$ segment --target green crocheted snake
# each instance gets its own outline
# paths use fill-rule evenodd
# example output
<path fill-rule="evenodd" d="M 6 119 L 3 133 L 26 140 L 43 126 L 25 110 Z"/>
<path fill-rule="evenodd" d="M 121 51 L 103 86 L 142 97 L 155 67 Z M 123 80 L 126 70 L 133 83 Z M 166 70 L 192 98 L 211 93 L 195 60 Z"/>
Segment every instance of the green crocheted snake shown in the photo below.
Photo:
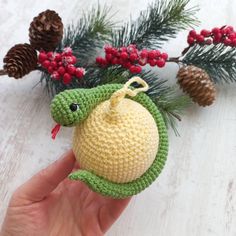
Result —
<path fill-rule="evenodd" d="M 139 93 L 137 96 L 129 98 L 139 103 L 143 106 L 150 112 L 154 119 L 158 128 L 159 136 L 159 148 L 155 159 L 147 171 L 140 177 L 132 182 L 124 183 L 115 183 L 86 170 L 79 170 L 69 175 L 70 180 L 80 180 L 84 182 L 94 191 L 106 196 L 109 196 L 115 198 L 125 198 L 137 194 L 146 188 L 158 177 L 164 166 L 167 157 L 168 149 L 168 139 L 166 127 L 162 117 L 156 106 L 148 96 L 144 93 Z M 53 119 L 59 124 L 68 127 L 76 126 L 85 120 L 96 106 L 102 102 L 110 98 L 113 93 L 124 86 L 121 84 L 106 84 L 108 85 L 99 86 L 95 88 L 87 89 L 77 89 L 67 90 L 55 96 L 51 105 L 51 112 Z"/>

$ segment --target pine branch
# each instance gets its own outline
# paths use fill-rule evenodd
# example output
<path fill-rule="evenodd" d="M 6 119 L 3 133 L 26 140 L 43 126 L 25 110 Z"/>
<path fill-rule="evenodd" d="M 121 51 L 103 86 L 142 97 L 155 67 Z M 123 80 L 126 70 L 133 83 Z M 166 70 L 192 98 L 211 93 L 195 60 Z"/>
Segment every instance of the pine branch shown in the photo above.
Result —
<path fill-rule="evenodd" d="M 176 37 L 176 34 L 180 31 L 199 24 L 199 22 L 196 18 L 195 15 L 198 10 L 197 7 L 186 8 L 190 0 L 157 0 L 156 2 L 150 5 L 145 11 L 141 11 L 139 16 L 136 20 L 126 24 L 118 30 L 113 31 L 112 35 L 112 39 L 113 45 L 117 47 L 126 46 L 130 44 L 136 44 L 140 48 L 155 48 L 159 47 L 166 41 L 171 38 Z"/>
<path fill-rule="evenodd" d="M 181 60 L 185 64 L 191 64 L 201 68 L 205 70 L 209 74 L 211 78 L 214 82 L 219 83 L 225 82 L 227 83 L 232 82 L 236 82 L 236 48 L 228 47 L 220 44 L 218 45 L 212 45 L 208 46 L 208 45 L 204 46 L 196 45 L 193 47 L 191 47 Z"/>
<path fill-rule="evenodd" d="M 152 80 L 150 84 L 149 82 L 150 88 L 147 93 L 157 106 L 161 113 L 165 122 L 166 126 L 172 128 L 176 135 L 179 135 L 177 128 L 177 121 L 181 121 L 181 117 L 183 114 L 185 109 L 191 105 L 192 103 L 191 99 L 187 96 L 183 95 L 177 95 L 176 89 L 172 87 L 167 86 L 164 84 L 168 81 L 162 80 L 163 83 L 161 88 L 157 89 L 158 83 L 157 83 Z"/>
<path fill-rule="evenodd" d="M 64 47 L 69 46 L 73 49 L 73 53 L 79 60 L 79 65 L 84 66 L 87 64 L 89 59 L 93 58 L 96 53 L 97 49 L 102 47 L 106 41 L 110 39 L 111 31 L 115 24 L 111 21 L 111 17 L 109 15 L 111 8 L 106 6 L 102 7 L 98 4 L 97 8 L 93 7 L 89 12 L 82 14 L 84 15 L 80 18 L 75 26 L 72 24 L 68 26 L 65 30 L 65 34 L 61 45 L 59 49 Z"/>

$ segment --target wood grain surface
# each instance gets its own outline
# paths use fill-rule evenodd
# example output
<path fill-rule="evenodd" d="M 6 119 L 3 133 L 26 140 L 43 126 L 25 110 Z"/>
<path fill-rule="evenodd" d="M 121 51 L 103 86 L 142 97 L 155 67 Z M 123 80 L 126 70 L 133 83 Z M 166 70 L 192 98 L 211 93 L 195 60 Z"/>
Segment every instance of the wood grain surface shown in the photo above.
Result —
<path fill-rule="evenodd" d="M 170 130 L 170 149 L 168 161 L 164 170 L 156 182 L 144 192 L 133 198 L 131 203 L 125 212 L 106 235 L 113 236 L 236 236 L 236 86 L 232 85 L 218 86 L 218 94 L 216 103 L 211 107 L 204 109 L 194 106 L 187 110 L 179 127 L 180 137 L 176 137 Z M 71 139 L 71 129 L 63 128 L 55 142 L 50 139 L 50 131 L 54 124 L 50 116 L 49 109 L 50 100 L 43 86 L 39 85 L 34 88 L 33 87 L 39 80 L 39 75 L 36 71 L 18 81 L 4 76 L 0 77 L 0 224 L 3 220 L 9 198 L 15 189 L 35 173 L 55 160 L 66 150 L 70 147 Z M 47 8 L 56 10 L 61 16 L 65 24 L 75 21 L 79 14 L 98 1 L 54 0 L 49 1 L 19 0 L 0 0 L 0 58 L 3 58 L 9 48 L 17 43 L 28 42 L 28 27 L 33 17 Z M 201 9 L 198 16 L 202 23 L 201 28 L 210 28 L 227 24 L 236 25 L 236 1 L 205 0 L 193 0 L 191 5 L 198 4 Z M 115 19 L 119 21 L 129 18 L 131 13 L 135 18 L 141 9 L 145 9 L 149 1 L 143 0 L 106 0 L 99 3 L 107 2 L 117 12 Z M 177 56 L 185 45 L 187 32 L 184 32 L 165 46 L 166 51 L 173 56 Z M 174 80 L 178 68 L 174 65 L 169 65 L 164 69 L 160 71 L 161 77 Z"/>

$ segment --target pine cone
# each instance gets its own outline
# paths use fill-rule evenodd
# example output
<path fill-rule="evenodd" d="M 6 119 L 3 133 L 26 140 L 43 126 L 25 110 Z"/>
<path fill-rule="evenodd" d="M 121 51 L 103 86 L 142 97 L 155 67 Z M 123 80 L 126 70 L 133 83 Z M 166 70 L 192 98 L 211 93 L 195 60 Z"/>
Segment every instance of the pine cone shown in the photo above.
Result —
<path fill-rule="evenodd" d="M 211 105 L 214 101 L 216 96 L 216 89 L 214 85 L 206 71 L 195 66 L 185 66 L 180 69 L 177 75 L 178 81 L 179 84 L 183 91 L 187 93 L 192 99 L 193 101 L 197 103 L 201 106 L 207 106 Z"/>
<path fill-rule="evenodd" d="M 42 49 L 46 51 L 54 51 L 62 39 L 63 35 L 63 24 L 59 15 L 54 11 L 50 10 L 45 10 L 47 11 L 42 12 L 36 17 L 34 17 L 34 18 L 30 25 L 29 32 L 30 43 L 35 49 L 40 50 Z"/>
<path fill-rule="evenodd" d="M 8 75 L 10 77 L 14 77 L 15 79 L 19 79 L 33 70 L 36 69 L 37 63 L 37 53 L 35 49 L 30 45 L 25 43 L 26 44 L 18 44 L 13 47 L 9 50 L 4 58 L 3 63 L 4 61 L 4 69 Z"/>

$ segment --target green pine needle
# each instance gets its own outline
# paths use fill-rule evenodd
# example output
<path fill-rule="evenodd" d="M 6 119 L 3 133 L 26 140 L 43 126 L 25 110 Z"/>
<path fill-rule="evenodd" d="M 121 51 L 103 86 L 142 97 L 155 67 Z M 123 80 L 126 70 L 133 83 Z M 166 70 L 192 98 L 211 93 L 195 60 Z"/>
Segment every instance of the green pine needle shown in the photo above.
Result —
<path fill-rule="evenodd" d="M 154 101 L 158 107 L 162 115 L 164 120 L 167 127 L 171 127 L 177 136 L 179 133 L 176 127 L 177 127 L 177 121 L 181 121 L 181 117 L 186 109 L 187 108 L 192 104 L 192 100 L 188 96 L 184 95 L 176 95 L 175 90 L 176 89 L 171 89 L 170 87 L 166 93 L 161 95 L 154 98 Z"/>
<path fill-rule="evenodd" d="M 170 38 L 174 38 L 179 31 L 199 24 L 199 22 L 196 18 L 195 15 L 198 10 L 198 7 L 186 8 L 190 0 L 157 0 L 147 8 L 147 10 L 139 12 L 141 13 L 137 20 L 127 23 L 120 29 L 113 31 L 112 36 L 113 40 L 112 41 L 114 46 L 120 47 L 122 46 L 126 46 L 130 44 L 136 44 L 140 48 L 155 48 L 159 47 L 166 41 Z"/>
<path fill-rule="evenodd" d="M 221 44 L 216 45 L 206 45 L 204 46 L 196 45 L 193 47 L 191 47 L 181 60 L 185 64 L 190 65 L 194 65 L 203 69 L 208 73 L 213 81 L 217 83 L 221 83 L 225 82 L 228 83 L 232 82 L 236 82 L 236 48 L 228 47 Z"/>
<path fill-rule="evenodd" d="M 88 61 L 96 55 L 97 48 L 101 48 L 110 38 L 111 33 L 112 29 L 115 25 L 115 23 L 111 21 L 112 16 L 109 16 L 111 9 L 105 5 L 103 8 L 98 4 L 97 8 L 93 7 L 89 12 L 83 13 L 82 17 L 79 19 L 76 25 L 71 24 L 66 28 L 63 40 L 59 48 L 63 48 L 69 46 L 73 49 L 73 53 L 79 60 L 78 64 L 81 66 L 87 65 Z"/>

